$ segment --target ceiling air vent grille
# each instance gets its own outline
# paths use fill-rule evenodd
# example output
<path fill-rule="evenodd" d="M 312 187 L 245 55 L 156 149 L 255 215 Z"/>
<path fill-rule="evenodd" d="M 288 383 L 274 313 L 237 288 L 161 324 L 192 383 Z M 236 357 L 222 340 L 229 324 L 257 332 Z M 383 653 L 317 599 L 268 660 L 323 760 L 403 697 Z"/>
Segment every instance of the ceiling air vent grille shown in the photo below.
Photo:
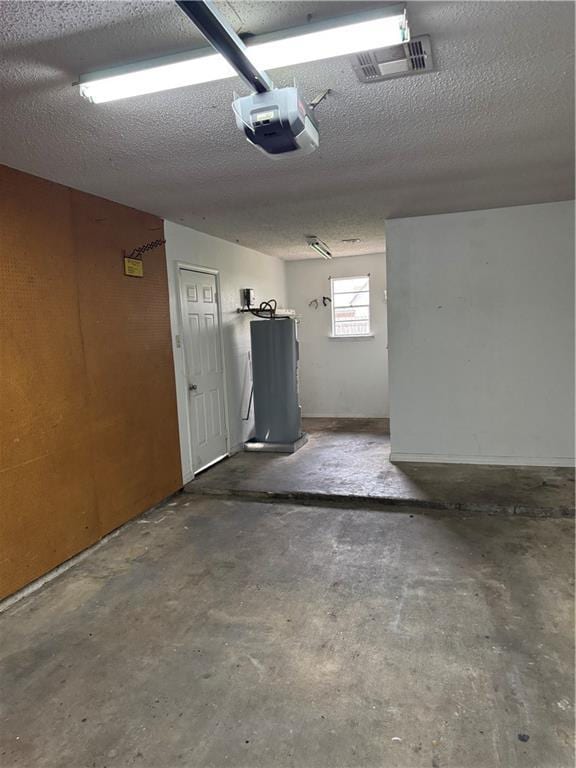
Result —
<path fill-rule="evenodd" d="M 378 78 L 380 74 L 376 62 L 372 59 L 372 55 L 369 53 L 361 53 L 357 55 L 358 63 L 365 77 L 371 79 Z"/>
<path fill-rule="evenodd" d="M 360 81 L 364 83 L 377 82 L 403 76 L 420 74 L 434 70 L 431 45 L 429 36 L 424 35 L 414 38 L 406 44 L 356 54 L 350 57 L 354 69 Z"/>
<path fill-rule="evenodd" d="M 427 55 L 422 44 L 422 39 L 416 39 L 410 42 L 406 46 L 408 50 L 412 70 L 427 70 Z"/>

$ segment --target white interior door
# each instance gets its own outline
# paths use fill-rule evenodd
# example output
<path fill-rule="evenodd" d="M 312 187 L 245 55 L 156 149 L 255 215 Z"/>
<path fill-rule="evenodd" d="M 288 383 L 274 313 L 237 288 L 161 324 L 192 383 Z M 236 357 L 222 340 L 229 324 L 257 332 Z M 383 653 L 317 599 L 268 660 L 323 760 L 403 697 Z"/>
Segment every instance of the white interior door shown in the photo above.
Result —
<path fill-rule="evenodd" d="M 220 335 L 216 276 L 209 274 L 180 268 L 180 282 L 183 318 L 183 343 L 185 355 L 188 388 L 190 428 L 193 470 L 197 472 L 227 455 L 227 430 L 225 420 L 225 388 Z"/>

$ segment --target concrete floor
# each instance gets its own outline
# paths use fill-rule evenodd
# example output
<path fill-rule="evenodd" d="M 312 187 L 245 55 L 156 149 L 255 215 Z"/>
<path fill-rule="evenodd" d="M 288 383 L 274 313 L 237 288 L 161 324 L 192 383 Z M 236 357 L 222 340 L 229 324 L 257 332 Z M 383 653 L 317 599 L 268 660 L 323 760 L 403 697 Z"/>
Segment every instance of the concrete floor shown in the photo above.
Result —
<path fill-rule="evenodd" d="M 0 764 L 4 768 L 226 768 L 568 768 L 573 766 L 573 649 L 574 520 L 402 511 L 394 512 L 219 500 L 182 495 L 132 523 L 65 573 L 0 614 L 0 664 L 2 716 Z"/>
<path fill-rule="evenodd" d="M 318 501 L 337 498 L 341 501 L 383 502 L 389 504 L 413 504 L 438 508 L 551 516 L 574 515 L 574 470 L 562 468 L 516 467 L 478 465 L 406 463 L 390 464 L 390 444 L 387 419 L 304 419 L 304 428 L 310 435 L 309 442 L 293 455 L 266 453 L 240 453 L 201 474 L 186 486 L 190 493 L 277 498 L 286 500 L 307 498 Z"/>

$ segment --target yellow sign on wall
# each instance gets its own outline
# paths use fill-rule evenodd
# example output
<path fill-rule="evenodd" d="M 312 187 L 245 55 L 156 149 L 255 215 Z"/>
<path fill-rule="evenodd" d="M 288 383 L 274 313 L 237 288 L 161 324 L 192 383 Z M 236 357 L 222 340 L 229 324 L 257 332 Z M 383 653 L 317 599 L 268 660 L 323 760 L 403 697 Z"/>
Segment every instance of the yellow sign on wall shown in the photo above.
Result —
<path fill-rule="evenodd" d="M 143 264 L 142 260 L 125 257 L 124 260 L 124 271 L 125 275 L 129 276 L 138 277 L 143 277 Z"/>

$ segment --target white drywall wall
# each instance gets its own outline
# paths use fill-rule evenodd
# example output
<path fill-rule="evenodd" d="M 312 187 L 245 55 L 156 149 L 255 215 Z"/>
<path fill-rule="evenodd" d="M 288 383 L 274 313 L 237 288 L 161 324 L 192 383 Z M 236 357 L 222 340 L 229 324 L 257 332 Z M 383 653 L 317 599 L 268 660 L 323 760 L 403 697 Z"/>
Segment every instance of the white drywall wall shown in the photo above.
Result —
<path fill-rule="evenodd" d="M 313 259 L 286 262 L 288 302 L 301 318 L 299 329 L 300 347 L 300 390 L 303 415 L 335 417 L 386 417 L 388 412 L 387 335 L 386 304 L 385 300 L 386 278 L 385 254 L 339 258 L 331 260 Z M 370 274 L 372 338 L 331 339 L 331 309 L 320 304 L 317 310 L 309 307 L 309 302 L 324 295 L 330 296 L 330 277 L 342 277 Z"/>
<path fill-rule="evenodd" d="M 175 337 L 179 332 L 179 305 L 177 263 L 218 270 L 220 279 L 220 295 L 226 374 L 226 380 L 231 452 L 237 450 L 250 435 L 253 428 L 253 409 L 247 422 L 243 420 L 248 410 L 251 385 L 251 374 L 249 362 L 250 342 L 249 323 L 252 315 L 236 313 L 240 300 L 240 288 L 255 288 L 257 302 L 275 297 L 281 307 L 286 301 L 284 263 L 279 259 L 196 231 L 181 225 L 165 221 L 166 248 L 169 283 L 171 320 L 175 366 L 183 476 L 186 483 L 193 477 L 190 455 L 190 445 L 188 421 L 188 398 L 183 349 L 176 347 Z"/>
<path fill-rule="evenodd" d="M 541 465 L 571 465 L 574 455 L 574 202 L 562 202 L 387 221 L 386 229 L 388 277 L 388 301 L 392 460 L 408 460 Z"/>

